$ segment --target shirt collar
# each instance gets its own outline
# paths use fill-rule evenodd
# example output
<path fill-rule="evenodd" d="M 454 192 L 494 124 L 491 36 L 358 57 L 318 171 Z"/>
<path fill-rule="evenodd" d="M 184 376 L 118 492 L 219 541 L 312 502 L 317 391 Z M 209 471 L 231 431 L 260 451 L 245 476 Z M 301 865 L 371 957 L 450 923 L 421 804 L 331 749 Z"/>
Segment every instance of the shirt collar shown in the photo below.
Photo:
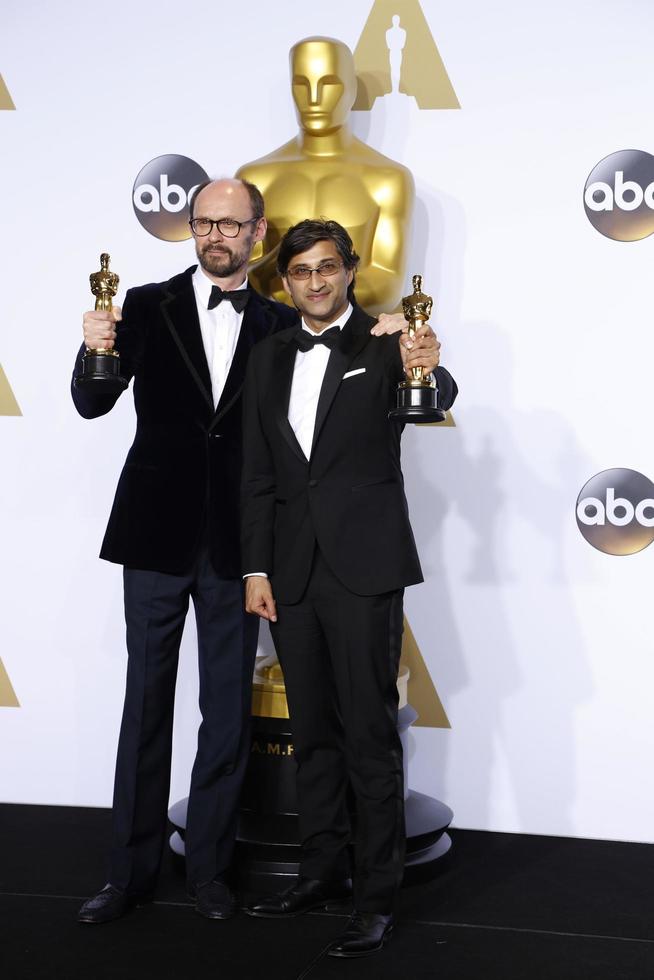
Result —
<path fill-rule="evenodd" d="M 334 327 L 343 328 L 349 319 L 353 311 L 352 303 L 348 303 L 347 309 L 343 313 L 341 316 L 331 323 L 326 325 L 320 332 L 321 334 L 325 330 Z M 303 317 L 302 319 L 302 328 L 314 336 L 317 336 L 316 331 L 312 330 L 305 322 Z"/>
<path fill-rule="evenodd" d="M 200 265 L 198 265 L 192 275 L 192 280 L 197 299 L 202 308 L 207 309 L 211 293 L 212 286 L 216 284 L 209 278 Z M 242 284 L 233 288 L 238 289 L 243 289 L 248 287 L 248 278 L 247 274 Z"/>

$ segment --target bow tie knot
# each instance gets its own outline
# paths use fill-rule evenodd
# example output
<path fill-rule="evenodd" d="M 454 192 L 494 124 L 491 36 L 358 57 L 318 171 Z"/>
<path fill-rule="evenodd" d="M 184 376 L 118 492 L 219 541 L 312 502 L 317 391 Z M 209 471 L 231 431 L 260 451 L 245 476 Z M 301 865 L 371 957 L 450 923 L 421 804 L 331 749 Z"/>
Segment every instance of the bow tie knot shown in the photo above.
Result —
<path fill-rule="evenodd" d="M 319 334 L 314 335 L 301 328 L 297 333 L 295 338 L 298 348 L 302 352 L 307 352 L 314 349 L 316 345 L 323 345 L 331 350 L 335 348 L 338 342 L 340 334 L 340 327 L 335 326 L 325 330 Z"/>
<path fill-rule="evenodd" d="M 213 284 L 208 304 L 208 310 L 212 310 L 216 307 L 224 300 L 231 302 L 234 309 L 237 313 L 241 313 L 245 308 L 249 299 L 249 291 L 247 288 L 236 290 L 224 290 L 217 285 Z"/>

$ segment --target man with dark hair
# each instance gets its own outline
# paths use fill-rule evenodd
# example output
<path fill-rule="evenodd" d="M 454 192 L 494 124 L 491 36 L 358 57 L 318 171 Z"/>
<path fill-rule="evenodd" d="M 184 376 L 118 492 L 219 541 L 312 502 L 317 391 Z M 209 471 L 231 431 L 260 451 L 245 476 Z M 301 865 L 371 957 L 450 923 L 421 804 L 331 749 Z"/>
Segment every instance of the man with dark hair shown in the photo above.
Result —
<path fill-rule="evenodd" d="M 294 741 L 302 848 L 299 880 L 285 892 L 249 907 L 250 914 L 269 917 L 294 916 L 349 894 L 347 846 L 351 838 L 345 791 L 351 784 L 356 808 L 354 914 L 345 933 L 330 949 L 330 956 L 361 956 L 381 949 L 393 930 L 394 906 L 403 871 L 404 839 L 402 747 L 397 730 L 397 674 L 401 647 L 403 589 L 423 579 L 409 519 L 400 464 L 401 427 L 387 418 L 408 361 L 394 337 L 369 338 L 374 322 L 349 295 L 358 259 L 347 231 L 334 221 L 314 220 L 292 226 L 280 244 L 278 264 L 285 285 L 302 317 L 302 326 L 283 330 L 259 344 L 250 357 L 244 392 L 244 456 L 242 490 L 242 549 L 246 582 L 246 610 L 269 620 L 284 675 Z M 456 383 L 439 362 L 438 346 L 417 356 L 413 363 L 435 371 L 440 408 L 448 409 L 457 395 Z"/>
<path fill-rule="evenodd" d="M 347 296 L 350 301 L 354 298 L 355 277 L 356 269 L 360 260 L 354 249 L 353 242 L 345 228 L 335 221 L 324 219 L 317 220 L 307 219 L 290 228 L 280 243 L 277 261 L 278 272 L 282 277 L 286 277 L 289 264 L 293 256 L 309 250 L 319 241 L 331 241 L 344 268 L 352 272 L 352 279 L 348 286 Z"/>

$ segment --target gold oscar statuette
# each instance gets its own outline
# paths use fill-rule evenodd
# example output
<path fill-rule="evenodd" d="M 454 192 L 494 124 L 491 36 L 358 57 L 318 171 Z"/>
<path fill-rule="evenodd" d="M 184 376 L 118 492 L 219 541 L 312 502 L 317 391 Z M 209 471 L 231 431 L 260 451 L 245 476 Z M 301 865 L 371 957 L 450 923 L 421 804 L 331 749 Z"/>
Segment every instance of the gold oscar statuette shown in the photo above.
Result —
<path fill-rule="evenodd" d="M 425 376 L 422 367 L 411 368 L 411 377 L 399 383 L 397 390 L 397 407 L 389 412 L 390 419 L 404 423 L 442 422 L 446 417 L 446 412 L 436 406 L 438 393 L 435 382 L 431 375 Z M 413 275 L 413 293 L 402 299 L 403 313 L 409 325 L 408 330 L 409 337 L 413 337 L 418 329 L 430 319 L 433 302 L 432 297 L 422 293 L 422 275 Z"/>
<path fill-rule="evenodd" d="M 267 238 L 255 247 L 250 261 L 249 278 L 261 293 L 283 302 L 290 302 L 276 268 L 279 242 L 289 228 L 306 218 L 329 217 L 347 228 L 361 261 L 357 271 L 356 294 L 358 303 L 371 314 L 393 310 L 399 303 L 404 283 L 414 197 L 414 183 L 410 171 L 401 164 L 385 156 L 355 137 L 351 129 L 351 110 L 357 94 L 357 78 L 352 51 L 341 41 L 326 37 L 308 37 L 295 44 L 290 51 L 291 90 L 300 130 L 292 139 L 266 155 L 241 167 L 235 176 L 253 182 L 264 196 L 268 223 Z"/>
<path fill-rule="evenodd" d="M 82 372 L 75 377 L 75 385 L 80 387 L 91 386 L 108 393 L 118 393 L 128 387 L 128 381 L 120 375 L 120 357 L 115 349 L 87 349 L 82 359 Z M 112 311 L 112 300 L 118 291 L 119 276 L 109 269 L 110 256 L 107 252 L 100 255 L 101 270 L 90 275 L 90 288 L 96 298 L 94 310 Z"/>

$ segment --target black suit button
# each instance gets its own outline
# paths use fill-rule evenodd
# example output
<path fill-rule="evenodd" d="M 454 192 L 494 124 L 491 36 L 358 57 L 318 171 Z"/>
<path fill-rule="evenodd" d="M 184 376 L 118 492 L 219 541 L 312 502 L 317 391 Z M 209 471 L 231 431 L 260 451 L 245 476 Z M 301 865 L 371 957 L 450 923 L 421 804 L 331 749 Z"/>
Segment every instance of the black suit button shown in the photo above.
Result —
<path fill-rule="evenodd" d="M 314 488 L 318 486 L 318 481 L 314 479 L 311 479 L 308 484 L 309 488 Z"/>
<path fill-rule="evenodd" d="M 215 439 L 217 439 L 221 437 L 221 434 L 217 433 L 211 433 L 210 436 L 210 438 Z"/>

